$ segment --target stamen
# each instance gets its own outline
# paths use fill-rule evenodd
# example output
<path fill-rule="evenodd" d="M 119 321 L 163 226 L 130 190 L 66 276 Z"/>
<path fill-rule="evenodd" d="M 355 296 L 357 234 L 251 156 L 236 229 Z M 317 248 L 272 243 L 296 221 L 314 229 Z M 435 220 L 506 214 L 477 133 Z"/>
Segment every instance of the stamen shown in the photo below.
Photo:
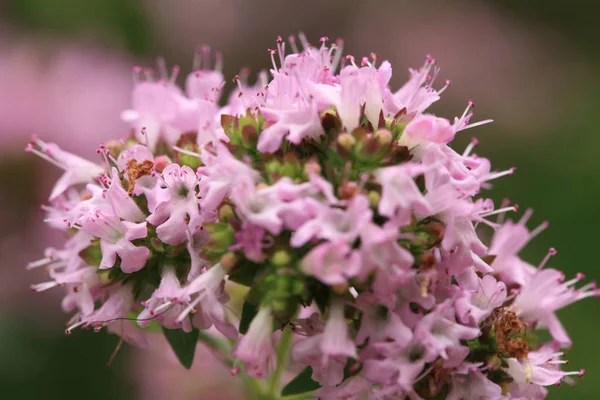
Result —
<path fill-rule="evenodd" d="M 142 79 L 141 74 L 142 69 L 141 66 L 137 65 L 134 65 L 132 69 L 132 77 L 134 84 L 135 85 L 136 85 L 140 83 Z"/>
<path fill-rule="evenodd" d="M 277 52 L 277 51 L 272 49 L 268 49 L 268 51 L 270 55 L 273 67 L 274 74 L 275 73 L 277 73 L 279 69 L 276 64 L 274 56 Z"/>
<path fill-rule="evenodd" d="M 532 215 L 533 214 L 533 210 L 531 209 L 527 209 L 521 218 L 518 222 L 518 224 L 522 225 L 526 225 L 528 221 Z"/>
<path fill-rule="evenodd" d="M 147 67 L 143 69 L 143 72 L 146 80 L 150 82 L 151 82 L 155 81 L 153 68 L 149 67 Z"/>
<path fill-rule="evenodd" d="M 453 82 L 449 79 L 446 79 L 445 81 L 445 85 L 439 90 L 437 92 L 438 95 L 441 95 L 452 83 Z"/>
<path fill-rule="evenodd" d="M 471 152 L 479 143 L 478 139 L 474 137 L 471 140 L 471 141 L 467 147 L 466 148 L 462 156 L 465 157 L 469 156 Z"/>
<path fill-rule="evenodd" d="M 501 208 L 496 210 L 481 214 L 479 216 L 484 218 L 490 216 L 499 214 L 503 214 L 510 211 L 517 212 L 518 210 L 518 205 L 513 205 L 513 206 Z"/>
<path fill-rule="evenodd" d="M 197 71 L 201 69 L 203 55 L 202 46 L 197 46 L 195 52 L 193 61 L 192 68 L 193 71 Z"/>
<path fill-rule="evenodd" d="M 547 263 L 551 257 L 557 254 L 557 252 L 555 248 L 550 248 L 548 252 L 539 264 L 538 263 L 537 269 L 538 271 L 544 268 L 544 267 Z"/>
<path fill-rule="evenodd" d="M 348 55 L 344 58 L 347 60 L 349 60 L 354 67 L 358 68 L 358 66 L 356 65 L 354 56 L 350 55 Z"/>
<path fill-rule="evenodd" d="M 290 35 L 288 38 L 288 42 L 289 42 L 292 49 L 293 53 L 297 54 L 300 53 L 296 43 L 296 39 L 294 35 Z"/>
<path fill-rule="evenodd" d="M 277 42 L 277 49 L 279 56 L 280 63 L 283 67 L 285 55 L 285 44 L 282 39 L 281 36 L 278 36 L 277 39 L 276 44 Z"/>
<path fill-rule="evenodd" d="M 169 77 L 165 59 L 162 57 L 158 57 L 156 63 L 160 78 L 162 81 L 167 82 Z"/>
<path fill-rule="evenodd" d="M 343 50 L 344 43 L 342 39 L 337 39 L 336 42 L 335 49 L 335 53 L 332 60 L 330 65 L 332 70 L 333 71 L 337 70 L 338 67 L 342 58 Z"/>
<path fill-rule="evenodd" d="M 304 52 L 305 51 L 311 47 L 311 46 L 307 39 L 305 34 L 303 32 L 299 32 L 298 37 L 303 47 Z"/>
<path fill-rule="evenodd" d="M 180 70 L 179 66 L 173 66 L 171 70 L 171 73 L 169 78 L 168 79 L 169 84 L 170 84 L 174 85 L 180 71 Z"/>
<path fill-rule="evenodd" d="M 186 150 L 177 146 L 173 146 L 173 148 L 174 150 L 184 154 L 199 158 L 201 158 L 201 155 L 198 153 L 193 152 L 188 150 Z"/>
<path fill-rule="evenodd" d="M 222 72 L 223 68 L 223 57 L 221 52 L 220 51 L 216 51 L 215 54 L 215 65 L 214 70 L 221 72 Z"/>
<path fill-rule="evenodd" d="M 202 49 L 203 57 L 203 64 L 202 62 L 203 69 L 208 70 L 210 69 L 210 53 L 211 51 L 209 46 L 207 45 L 203 45 L 201 51 Z"/>
<path fill-rule="evenodd" d="M 488 119 L 474 123 L 469 124 L 467 120 L 465 125 L 458 130 L 460 131 L 464 131 L 462 130 L 470 129 L 476 127 L 494 122 L 494 120 L 492 119 Z"/>
<path fill-rule="evenodd" d="M 59 285 L 56 281 L 49 281 L 47 282 L 40 283 L 38 284 L 34 284 L 30 285 L 30 289 L 37 292 L 41 292 L 55 287 Z"/>
<path fill-rule="evenodd" d="M 28 152 L 32 153 L 43 159 L 48 162 L 56 166 L 61 169 L 66 170 L 66 166 L 65 166 L 57 161 L 46 154 L 34 148 L 31 143 L 26 146 L 25 151 Z"/>
<path fill-rule="evenodd" d="M 53 258 L 49 257 L 47 257 L 36 261 L 30 262 L 27 264 L 26 269 L 29 270 L 33 269 L 47 265 L 53 261 Z"/>
<path fill-rule="evenodd" d="M 195 312 L 194 307 L 203 299 L 202 292 L 198 297 L 191 302 L 179 315 L 176 319 L 176 322 L 181 323 L 187 316 L 190 312 Z"/>
<path fill-rule="evenodd" d="M 161 311 L 169 307 L 173 304 L 171 301 L 166 301 L 166 302 L 160 305 L 153 310 L 151 312 L 152 315 L 156 315 L 157 314 Z"/>
<path fill-rule="evenodd" d="M 531 232 L 529 236 L 529 240 L 531 240 L 534 238 L 543 231 L 549 227 L 549 222 L 547 221 L 543 221 L 542 224 L 541 224 Z"/>
<path fill-rule="evenodd" d="M 482 179 L 482 182 L 486 182 L 497 179 L 504 176 L 508 175 L 512 175 L 516 170 L 516 167 L 511 167 L 510 169 L 503 171 L 489 174 L 489 175 Z"/>
<path fill-rule="evenodd" d="M 75 323 L 68 327 L 65 331 L 66 334 L 69 335 L 72 333 L 72 330 L 80 326 L 85 324 L 87 322 L 85 321 L 80 321 L 76 323 Z"/>

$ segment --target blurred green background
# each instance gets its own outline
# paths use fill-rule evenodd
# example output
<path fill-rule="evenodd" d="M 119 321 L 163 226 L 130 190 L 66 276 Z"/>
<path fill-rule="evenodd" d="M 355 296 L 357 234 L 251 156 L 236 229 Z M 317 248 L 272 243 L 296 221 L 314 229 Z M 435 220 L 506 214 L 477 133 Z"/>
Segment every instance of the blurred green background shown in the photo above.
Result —
<path fill-rule="evenodd" d="M 374 51 L 393 62 L 395 88 L 405 80 L 408 66 L 419 66 L 426 53 L 436 57 L 444 78 L 452 78 L 453 84 L 433 111 L 450 118 L 461 113 L 469 98 L 477 102 L 476 119 L 495 118 L 495 124 L 462 133 L 455 148 L 463 149 L 473 133 L 481 140 L 477 153 L 490 158 L 498 170 L 517 166 L 516 175 L 496 181 L 490 196 L 499 201 L 505 197 L 535 212 L 531 227 L 548 218 L 551 227 L 524 250 L 523 258 L 536 265 L 550 246 L 559 250 L 549 265 L 564 270 L 568 277 L 582 271 L 590 279 L 598 279 L 597 246 L 600 197 L 600 129 L 598 123 L 600 104 L 600 27 L 593 1 L 378 1 L 338 0 L 334 1 L 162 0 L 4 0 L 0 5 L 0 341 L 0 392 L 3 399 L 223 399 L 230 398 L 215 383 L 228 384 L 226 373 L 211 379 L 198 368 L 188 373 L 171 360 L 159 338 L 147 352 L 124 347 L 109 368 L 106 364 L 117 342 L 117 337 L 80 331 L 67 337 L 63 332 L 66 316 L 60 312 L 60 293 L 30 293 L 27 284 L 43 280 L 43 273 L 24 271 L 24 263 L 41 257 L 44 245 L 55 240 L 38 221 L 43 217 L 37 206 L 43 202 L 52 180 L 59 174 L 21 151 L 32 133 L 58 142 L 68 149 L 91 155 L 102 140 L 126 134 L 126 126 L 120 123 L 118 111 L 129 103 L 130 67 L 133 63 L 150 64 L 158 54 L 189 72 L 195 45 L 207 43 L 224 52 L 226 77 L 231 77 L 244 65 L 256 72 L 269 65 L 266 48 L 273 47 L 276 37 L 304 31 L 314 43 L 320 36 L 344 37 L 347 52 L 360 57 Z M 586 377 L 574 385 L 551 389 L 550 399 L 600 399 L 600 347 L 597 342 L 598 304 L 588 299 L 559 313 L 575 344 L 567 355 L 570 369 L 586 368 Z"/>

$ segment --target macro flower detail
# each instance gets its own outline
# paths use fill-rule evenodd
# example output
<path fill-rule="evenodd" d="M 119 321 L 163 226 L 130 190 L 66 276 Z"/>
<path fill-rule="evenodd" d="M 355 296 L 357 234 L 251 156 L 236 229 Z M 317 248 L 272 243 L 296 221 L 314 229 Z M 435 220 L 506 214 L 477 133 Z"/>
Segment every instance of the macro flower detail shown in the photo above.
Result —
<path fill-rule="evenodd" d="M 570 382 L 584 371 L 564 371 L 564 349 L 573 343 L 555 312 L 573 303 L 599 294 L 594 282 L 583 283 L 583 273 L 569 279 L 548 264 L 556 251 L 552 248 L 536 267 L 519 258 L 523 247 L 550 226 L 545 222 L 530 231 L 526 226 L 533 211 L 527 210 L 515 223 L 507 217 L 519 207 L 506 201 L 497 206 L 486 194 L 493 180 L 513 175 L 515 168 L 495 172 L 489 159 L 473 153 L 478 141 L 474 138 L 462 152 L 450 146 L 457 135 L 493 121 L 473 121 L 473 102 L 455 118 L 438 117 L 426 111 L 450 85 L 435 83 L 441 69 L 430 55 L 419 69 L 409 69 L 408 82 L 398 89 L 391 88 L 392 65 L 374 53 L 360 59 L 342 55 L 343 42 L 322 37 L 316 47 L 302 34 L 278 40 L 270 55 L 272 68 L 259 73 L 255 84 L 245 68 L 233 80 L 237 88 L 227 97 L 220 52 L 212 56 L 208 47 L 198 47 L 193 72 L 185 78 L 185 90 L 177 86 L 178 66 L 169 72 L 161 59 L 155 71 L 136 67 L 131 109 L 121 115 L 132 131 L 99 146 L 99 162 L 84 159 L 35 138 L 25 149 L 64 170 L 43 207 L 48 225 L 66 237 L 63 247 L 46 249 L 42 258 L 27 265 L 27 269 L 45 268 L 50 279 L 30 286 L 35 292 L 64 288 L 63 311 L 73 314 L 67 324 L 67 334 L 79 327 L 110 331 L 133 345 L 145 347 L 152 332 L 161 330 L 184 366 L 190 368 L 197 342 L 205 344 L 262 399 L 302 398 L 337 399 L 506 399 L 545 398 L 547 386 Z M 287 386 L 280 386 L 287 367 L 297 375 Z M 547 329 L 553 341 L 541 344 L 537 332 Z"/>

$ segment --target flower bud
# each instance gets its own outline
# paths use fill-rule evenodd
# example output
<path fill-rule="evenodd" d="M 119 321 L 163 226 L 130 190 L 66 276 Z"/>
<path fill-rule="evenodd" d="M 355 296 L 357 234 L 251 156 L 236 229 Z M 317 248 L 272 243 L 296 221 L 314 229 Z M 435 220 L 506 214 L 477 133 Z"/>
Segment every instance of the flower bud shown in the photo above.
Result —
<path fill-rule="evenodd" d="M 154 168 L 158 173 L 162 173 L 165 168 L 172 163 L 171 159 L 167 156 L 166 155 L 162 155 L 157 157 L 156 156 L 154 163 Z"/>
<path fill-rule="evenodd" d="M 337 139 L 337 143 L 344 149 L 349 152 L 351 152 L 356 144 L 356 140 L 351 134 L 347 133 L 343 133 L 339 135 Z"/>
<path fill-rule="evenodd" d="M 369 202 L 370 206 L 374 208 L 378 206 L 381 197 L 379 193 L 375 191 L 369 191 L 367 195 Z"/>
<path fill-rule="evenodd" d="M 221 256 L 220 263 L 226 271 L 229 271 L 233 269 L 236 265 L 238 261 L 238 259 L 234 252 L 227 252 Z"/>
<path fill-rule="evenodd" d="M 306 175 L 310 176 L 312 174 L 317 174 L 317 175 L 321 173 L 321 166 L 316 160 L 312 159 L 305 163 L 303 167 L 303 171 Z"/>
<path fill-rule="evenodd" d="M 376 132 L 375 131 L 375 136 L 380 144 L 383 146 L 385 146 L 389 145 L 392 141 L 393 137 L 392 138 L 392 133 L 386 129 L 381 129 Z"/>
<path fill-rule="evenodd" d="M 271 258 L 271 263 L 276 266 L 284 266 L 289 264 L 291 260 L 291 257 L 289 253 L 285 250 L 278 250 L 273 253 L 273 254 Z"/>
<path fill-rule="evenodd" d="M 104 146 L 110 153 L 113 157 L 117 158 L 119 155 L 125 148 L 121 141 L 114 140 L 110 140 L 104 144 Z"/>

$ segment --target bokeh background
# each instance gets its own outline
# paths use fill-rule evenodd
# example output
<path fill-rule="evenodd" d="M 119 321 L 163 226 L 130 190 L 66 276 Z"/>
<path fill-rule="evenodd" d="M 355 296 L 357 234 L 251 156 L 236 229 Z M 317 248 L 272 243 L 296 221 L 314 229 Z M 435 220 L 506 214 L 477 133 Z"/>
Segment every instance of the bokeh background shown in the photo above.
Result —
<path fill-rule="evenodd" d="M 118 115 L 129 104 L 132 64 L 150 64 L 158 54 L 189 72 L 195 45 L 209 44 L 225 54 L 225 75 L 231 77 L 244 65 L 256 72 L 269 65 L 267 48 L 273 47 L 276 36 L 304 31 L 314 43 L 321 36 L 345 38 L 346 52 L 360 57 L 374 51 L 392 62 L 396 88 L 407 78 L 407 67 L 420 65 L 426 53 L 436 56 L 444 77 L 454 82 L 434 111 L 449 118 L 461 113 L 468 99 L 475 100 L 477 119 L 495 118 L 495 124 L 464 133 L 456 147 L 462 149 L 474 133 L 481 141 L 478 153 L 492 159 L 498 169 L 517 166 L 516 175 L 497 181 L 491 195 L 499 201 L 505 197 L 535 210 L 532 226 L 548 218 L 551 227 L 526 248 L 523 256 L 535 265 L 552 245 L 559 250 L 551 265 L 563 269 L 568 276 L 582 271 L 590 280 L 599 278 L 598 244 L 600 224 L 600 26 L 593 0 L 467 1 L 395 1 L 139 0 L 3 0 L 0 4 L 0 394 L 3 399 L 234 399 L 242 397 L 233 379 L 213 361 L 211 354 L 201 350 L 191 371 L 181 368 L 161 338 L 156 337 L 150 350 L 141 351 L 124 346 L 109 368 L 106 364 L 117 342 L 117 337 L 80 331 L 68 337 L 63 333 L 66 316 L 60 312 L 60 290 L 33 294 L 27 286 L 43 279 L 42 271 L 25 272 L 24 263 L 39 258 L 45 245 L 61 241 L 43 227 L 40 208 L 58 171 L 22 151 L 32 133 L 92 158 L 99 143 L 127 132 Z M 574 386 L 551 389 L 550 399 L 600 399 L 599 303 L 589 299 L 559 313 L 575 343 L 567 356 L 570 369 L 586 368 L 586 377 Z"/>

